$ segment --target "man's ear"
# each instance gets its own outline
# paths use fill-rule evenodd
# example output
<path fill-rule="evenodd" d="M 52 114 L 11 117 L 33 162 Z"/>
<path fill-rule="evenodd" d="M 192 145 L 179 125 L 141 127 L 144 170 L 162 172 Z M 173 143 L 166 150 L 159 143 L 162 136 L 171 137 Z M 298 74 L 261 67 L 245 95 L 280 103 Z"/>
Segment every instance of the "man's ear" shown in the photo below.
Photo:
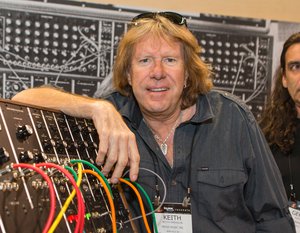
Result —
<path fill-rule="evenodd" d="M 286 75 L 284 74 L 282 74 L 282 83 L 283 87 L 287 88 L 287 82 Z"/>
<path fill-rule="evenodd" d="M 189 76 L 187 70 L 185 73 L 184 86 L 185 89 L 187 86 L 187 81 Z"/>
<path fill-rule="evenodd" d="M 129 72 L 127 72 L 127 79 L 130 86 L 132 85 L 131 78 L 131 76 Z"/>

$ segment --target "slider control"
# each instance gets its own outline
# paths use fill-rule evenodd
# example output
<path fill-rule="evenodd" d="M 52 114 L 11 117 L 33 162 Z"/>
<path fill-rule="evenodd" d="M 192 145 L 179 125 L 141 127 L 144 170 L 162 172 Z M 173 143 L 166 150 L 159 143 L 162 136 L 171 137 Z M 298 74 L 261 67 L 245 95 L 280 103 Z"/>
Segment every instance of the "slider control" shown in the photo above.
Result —
<path fill-rule="evenodd" d="M 8 161 L 9 159 L 9 154 L 5 148 L 4 147 L 0 147 L 0 164 L 2 164 Z"/>

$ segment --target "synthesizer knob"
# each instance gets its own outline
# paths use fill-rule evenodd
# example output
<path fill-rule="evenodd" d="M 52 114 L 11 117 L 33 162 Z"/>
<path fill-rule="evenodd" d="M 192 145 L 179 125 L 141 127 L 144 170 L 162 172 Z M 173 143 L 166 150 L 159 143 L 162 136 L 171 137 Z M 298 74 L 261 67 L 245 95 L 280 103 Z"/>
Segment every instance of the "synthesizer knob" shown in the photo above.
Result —
<path fill-rule="evenodd" d="M 58 55 L 58 53 L 57 49 L 53 49 L 52 52 L 53 55 L 56 56 Z"/>
<path fill-rule="evenodd" d="M 48 40 L 44 40 L 43 43 L 44 45 L 48 47 L 50 43 Z"/>
<path fill-rule="evenodd" d="M 15 52 L 20 52 L 20 47 L 17 45 L 15 45 L 14 48 Z"/>
<path fill-rule="evenodd" d="M 55 147 L 56 144 L 54 140 L 52 139 L 45 139 L 43 142 L 43 146 L 44 150 L 48 151 L 49 150 L 54 147 Z"/>
<path fill-rule="evenodd" d="M 58 47 L 59 45 L 58 41 L 53 41 L 53 45 L 54 47 Z"/>
<path fill-rule="evenodd" d="M 9 154 L 4 147 L 0 147 L 0 164 L 2 164 L 8 161 L 9 159 Z"/>
<path fill-rule="evenodd" d="M 35 31 L 34 33 L 35 37 L 37 37 L 41 35 L 41 32 L 39 31 Z"/>
<path fill-rule="evenodd" d="M 15 37 L 15 42 L 18 44 L 22 42 L 20 41 L 22 41 L 20 37 Z"/>
<path fill-rule="evenodd" d="M 62 140 L 57 140 L 56 143 L 56 148 L 59 152 L 63 152 L 65 148 L 69 147 L 68 146 L 66 141 Z"/>
<path fill-rule="evenodd" d="M 47 29 L 51 28 L 50 27 L 50 24 L 47 22 L 44 23 L 44 28 Z"/>
<path fill-rule="evenodd" d="M 20 35 L 22 31 L 21 30 L 20 28 L 16 28 L 15 31 L 16 34 L 19 35 Z"/>
<path fill-rule="evenodd" d="M 89 133 L 89 128 L 87 127 L 85 127 L 79 125 L 78 128 L 80 126 L 80 130 L 83 135 L 88 135 Z"/>
<path fill-rule="evenodd" d="M 31 135 L 33 134 L 33 130 L 31 126 L 29 125 L 24 125 L 22 126 L 18 126 L 17 129 L 17 133 L 16 131 L 17 138 L 21 139 L 25 139 Z"/>
<path fill-rule="evenodd" d="M 34 53 L 37 54 L 39 53 L 39 49 L 36 47 L 34 47 L 33 50 Z"/>
<path fill-rule="evenodd" d="M 54 29 L 57 30 L 58 30 L 60 26 L 58 25 L 60 24 L 55 23 L 53 26 Z"/>
<path fill-rule="evenodd" d="M 41 153 L 36 153 L 34 156 L 34 162 L 37 163 L 45 162 L 46 161 L 48 157 L 47 156 L 44 152 L 39 152 Z"/>
<path fill-rule="evenodd" d="M 79 148 L 78 143 L 76 142 L 72 142 L 68 143 L 68 149 L 73 150 L 75 150 Z"/>
<path fill-rule="evenodd" d="M 15 21 L 16 25 L 20 26 L 22 23 L 21 19 L 16 19 Z"/>
<path fill-rule="evenodd" d="M 26 20 L 25 23 L 26 27 L 30 27 L 31 25 L 31 21 L 30 20 Z"/>
<path fill-rule="evenodd" d="M 63 29 L 64 31 L 68 31 L 69 30 L 69 26 L 67 25 L 63 25 Z"/>
<path fill-rule="evenodd" d="M 59 38 L 59 33 L 55 32 L 53 34 L 53 38 Z"/>
<path fill-rule="evenodd" d="M 7 27 L 5 31 L 6 31 L 7 34 L 10 34 L 12 32 L 12 28 L 11 27 Z"/>
<path fill-rule="evenodd" d="M 50 36 L 50 32 L 49 31 L 45 31 L 44 33 L 44 37 L 49 37 Z"/>
<path fill-rule="evenodd" d="M 73 134 L 77 134 L 77 133 L 81 132 L 81 130 L 82 126 L 80 125 L 73 125 L 75 126 L 71 127 L 71 130 Z"/>
<path fill-rule="evenodd" d="M 8 25 L 12 24 L 12 19 L 8 18 L 6 20 L 6 24 Z"/>
<path fill-rule="evenodd" d="M 29 46 L 24 46 L 24 51 L 27 53 L 31 52 L 30 51 Z M 28 44 L 26 39 L 25 38 L 25 43 Z"/>
<path fill-rule="evenodd" d="M 77 142 L 78 146 L 78 148 L 81 152 L 82 151 L 87 148 L 88 148 L 89 145 L 88 144 L 86 141 L 79 141 Z"/>
<path fill-rule="evenodd" d="M 35 27 L 38 28 L 41 26 L 41 23 L 38 21 L 35 22 Z"/>
<path fill-rule="evenodd" d="M 5 42 L 11 42 L 11 37 L 10 36 L 6 36 L 5 40 L 7 41 Z M 5 50 L 7 50 L 6 48 Z"/>
<path fill-rule="evenodd" d="M 28 162 L 34 159 L 34 154 L 30 151 L 23 151 L 19 154 L 19 158 L 21 162 Z"/>
<path fill-rule="evenodd" d="M 88 143 L 88 148 L 93 149 L 98 149 L 98 147 L 97 143 L 91 141 L 89 142 Z"/>

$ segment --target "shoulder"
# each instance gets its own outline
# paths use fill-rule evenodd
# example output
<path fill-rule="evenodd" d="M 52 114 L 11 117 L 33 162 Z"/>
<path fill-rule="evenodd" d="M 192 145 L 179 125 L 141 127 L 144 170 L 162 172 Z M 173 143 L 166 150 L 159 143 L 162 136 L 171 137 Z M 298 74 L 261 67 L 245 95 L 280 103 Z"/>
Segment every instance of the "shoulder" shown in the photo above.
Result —
<path fill-rule="evenodd" d="M 127 104 L 130 98 L 126 96 L 122 95 L 118 92 L 115 91 L 115 92 L 110 93 L 110 94 L 103 97 L 103 99 L 104 99 L 112 103 L 118 110 L 120 109 Z"/>
<path fill-rule="evenodd" d="M 211 105 L 212 111 L 213 109 L 214 114 L 216 114 L 221 111 L 229 114 L 238 114 L 246 118 L 251 121 L 256 121 L 256 120 L 248 105 L 241 99 L 239 97 L 232 94 L 228 92 L 219 90 L 212 90 L 207 94 L 207 98 L 208 98 Z"/>

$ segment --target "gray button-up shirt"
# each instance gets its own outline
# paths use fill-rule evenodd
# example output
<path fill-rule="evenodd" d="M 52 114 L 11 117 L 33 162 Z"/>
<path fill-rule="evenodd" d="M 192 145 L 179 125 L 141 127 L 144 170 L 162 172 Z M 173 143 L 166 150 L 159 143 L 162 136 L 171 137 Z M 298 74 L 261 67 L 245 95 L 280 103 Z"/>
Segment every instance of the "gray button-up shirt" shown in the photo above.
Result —
<path fill-rule="evenodd" d="M 159 174 L 163 179 L 167 187 L 166 202 L 172 202 L 181 203 L 186 195 L 188 186 L 191 188 L 191 199 L 193 232 L 198 233 L 246 233 L 261 232 L 284 233 L 295 232 L 294 225 L 289 213 L 287 201 L 280 174 L 266 141 L 253 115 L 243 102 L 237 98 L 227 93 L 216 91 L 212 91 L 206 95 L 199 96 L 196 103 L 196 113 L 189 121 L 181 123 L 176 129 L 174 136 L 174 163 L 172 169 L 162 153 L 150 130 L 144 122 L 137 103 L 133 97 L 127 98 L 117 93 L 110 95 L 108 99 L 117 107 L 130 129 L 135 133 L 141 158 L 140 167 L 149 169 Z M 140 170 L 138 182 L 146 191 L 153 202 L 156 192 L 155 188 L 158 183 L 160 197 L 164 195 L 161 181 L 154 175 L 144 170 Z M 129 205 L 133 205 L 136 198 L 129 200 Z"/>

